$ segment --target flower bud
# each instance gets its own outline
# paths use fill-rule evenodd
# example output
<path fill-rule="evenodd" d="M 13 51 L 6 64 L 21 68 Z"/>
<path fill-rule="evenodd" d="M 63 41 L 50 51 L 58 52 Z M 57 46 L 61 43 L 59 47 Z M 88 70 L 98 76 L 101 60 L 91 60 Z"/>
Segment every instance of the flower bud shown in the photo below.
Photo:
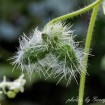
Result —
<path fill-rule="evenodd" d="M 5 94 L 7 94 L 8 98 L 15 98 L 16 94 L 14 91 L 9 91 Z"/>
<path fill-rule="evenodd" d="M 20 42 L 20 47 L 17 53 L 14 57 L 14 62 L 12 63 L 18 66 L 23 70 L 25 70 L 29 73 L 30 73 L 34 72 L 32 71 L 41 72 L 46 76 L 47 73 L 48 77 L 54 74 L 54 78 L 60 76 L 60 80 L 64 78 L 68 80 L 69 81 L 73 76 L 75 79 L 76 73 L 81 73 L 82 64 L 83 48 L 82 50 L 79 46 L 79 43 L 74 41 L 74 37 L 73 32 L 71 29 L 71 25 L 69 24 L 65 25 L 64 23 L 58 22 L 59 23 L 51 24 L 47 25 L 42 31 L 40 31 L 36 28 L 32 36 L 30 37 L 29 38 L 24 35 L 22 38 L 22 40 Z M 50 75 L 49 73 L 50 70 Z"/>

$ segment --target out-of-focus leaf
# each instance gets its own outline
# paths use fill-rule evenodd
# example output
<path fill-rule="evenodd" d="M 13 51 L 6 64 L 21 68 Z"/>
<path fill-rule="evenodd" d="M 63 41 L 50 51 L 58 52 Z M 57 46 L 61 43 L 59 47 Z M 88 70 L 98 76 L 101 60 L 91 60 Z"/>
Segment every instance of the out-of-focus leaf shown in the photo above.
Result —
<path fill-rule="evenodd" d="M 20 73 L 18 70 L 14 71 L 13 72 L 13 67 L 7 64 L 0 64 L 0 78 L 4 76 L 2 75 L 6 75 L 8 77 L 18 77 Z"/>
<path fill-rule="evenodd" d="M 101 64 L 102 71 L 103 70 L 105 70 L 105 55 L 102 59 Z"/>
<path fill-rule="evenodd" d="M 103 12 L 105 16 L 105 0 L 103 0 L 103 5 L 102 3 L 103 7 Z"/>

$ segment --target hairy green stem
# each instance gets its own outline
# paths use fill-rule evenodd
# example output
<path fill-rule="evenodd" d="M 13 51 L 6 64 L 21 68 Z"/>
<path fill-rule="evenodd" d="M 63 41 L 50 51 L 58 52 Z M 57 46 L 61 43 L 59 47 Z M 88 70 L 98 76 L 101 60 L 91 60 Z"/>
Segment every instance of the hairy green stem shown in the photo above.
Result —
<path fill-rule="evenodd" d="M 70 18 L 75 17 L 73 16 L 77 16 L 81 14 L 86 12 L 87 11 L 88 11 L 101 2 L 103 0 L 98 0 L 89 5 L 81 9 L 68 14 L 58 17 L 50 21 L 47 25 L 51 23 L 53 23 L 64 20 Z"/>
<path fill-rule="evenodd" d="M 91 42 L 92 38 L 92 35 L 95 23 L 97 14 L 98 13 L 100 2 L 98 5 L 93 8 L 92 16 L 91 17 L 88 30 L 87 35 L 85 46 L 85 52 L 84 50 L 85 53 L 83 58 L 83 62 L 84 68 L 83 69 L 85 73 L 82 72 L 81 75 L 80 81 L 79 94 L 78 105 L 83 105 L 84 90 L 85 84 L 86 74 L 87 70 L 88 56 Z M 96 0 L 98 1 L 100 0 Z"/>
<path fill-rule="evenodd" d="M 97 0 L 91 4 L 90 5 L 85 7 L 81 9 L 65 15 L 59 17 L 54 19 L 48 23 L 47 24 L 47 25 L 52 24 L 56 22 L 65 20 L 69 18 L 71 18 L 75 16 L 77 16 L 90 10 L 90 9 L 94 9 L 93 10 L 89 26 L 88 30 L 87 35 L 85 46 L 85 50 L 84 53 L 85 53 L 83 58 L 83 62 L 84 68 L 83 69 L 85 73 L 82 72 L 81 74 L 80 81 L 79 94 L 78 105 L 83 105 L 84 90 L 85 82 L 87 68 L 88 58 L 89 51 L 92 37 L 92 35 L 95 23 L 97 14 L 99 9 L 99 4 L 103 1 L 101 0 Z"/>

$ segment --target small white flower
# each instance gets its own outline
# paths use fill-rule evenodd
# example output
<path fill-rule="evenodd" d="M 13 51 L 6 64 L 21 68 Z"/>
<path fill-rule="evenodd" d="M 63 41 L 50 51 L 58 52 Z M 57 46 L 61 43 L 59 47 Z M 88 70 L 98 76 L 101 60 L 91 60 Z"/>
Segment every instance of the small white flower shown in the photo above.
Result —
<path fill-rule="evenodd" d="M 21 71 L 25 70 L 29 73 L 32 74 L 33 71 L 35 71 L 39 73 L 39 75 L 41 71 L 43 73 L 45 77 L 51 77 L 49 76 L 54 75 L 53 77 L 55 78 L 59 76 L 60 78 L 60 80 L 64 78 L 68 80 L 68 81 L 67 85 L 69 83 L 72 77 L 74 77 L 76 80 L 76 73 L 85 72 L 81 70 L 83 69 L 82 63 L 83 49 L 79 47 L 79 43 L 74 41 L 74 37 L 73 32 L 71 29 L 71 25 L 65 25 L 64 23 L 58 22 L 58 23 L 47 25 L 41 32 L 37 29 L 35 29 L 35 31 L 33 35 L 29 38 L 28 38 L 24 35 L 20 41 L 20 47 L 17 53 L 14 57 L 15 60 L 14 60 L 13 64 L 17 65 L 17 67 L 19 67 L 23 70 Z"/>
<path fill-rule="evenodd" d="M 6 77 L 4 75 L 4 78 L 2 82 L 0 84 L 0 91 L 1 89 L 0 93 L 1 92 L 6 95 L 10 98 L 14 98 L 17 94 L 19 92 L 23 92 L 24 90 L 24 86 L 26 82 L 25 78 L 24 80 L 24 76 L 23 73 L 20 77 L 12 82 L 6 81 Z M 8 90 L 5 89 L 9 88 L 8 89 Z"/>
<path fill-rule="evenodd" d="M 21 75 L 18 79 L 12 82 L 9 88 L 11 90 L 23 92 L 24 90 L 24 86 L 26 82 L 25 78 L 24 80 L 24 75 Z"/>

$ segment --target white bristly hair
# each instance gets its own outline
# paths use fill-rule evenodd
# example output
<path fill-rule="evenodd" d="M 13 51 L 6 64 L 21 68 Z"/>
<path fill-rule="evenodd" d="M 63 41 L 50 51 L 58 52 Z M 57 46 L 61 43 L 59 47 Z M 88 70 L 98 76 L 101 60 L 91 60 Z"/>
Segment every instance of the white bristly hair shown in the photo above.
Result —
<path fill-rule="evenodd" d="M 35 71 L 39 73 L 41 75 L 42 72 L 45 77 L 46 78 L 50 77 L 53 75 L 54 78 L 60 77 L 58 84 L 64 77 L 67 81 L 67 85 L 70 83 L 72 76 L 77 82 L 76 78 L 76 74 L 79 73 L 84 72 L 83 69 L 83 63 L 82 61 L 84 53 L 82 52 L 84 52 L 82 48 L 80 48 L 79 42 L 75 42 L 74 39 L 73 31 L 71 29 L 72 26 L 70 24 L 66 25 L 64 24 L 66 23 L 58 22 L 58 23 L 47 25 L 42 31 L 42 32 L 40 31 L 36 28 L 32 36 L 29 37 L 29 38 L 24 34 L 19 42 L 20 42 L 20 48 L 19 48 L 17 53 L 16 54 L 12 59 L 14 59 L 13 64 L 14 66 L 19 67 L 23 70 L 22 71 L 26 70 L 29 74 L 31 74 Z M 46 41 L 43 37 L 43 35 L 46 35 Z M 66 45 L 67 48 L 64 51 L 62 48 L 65 48 Z M 61 52 L 60 50 L 61 49 Z"/>

